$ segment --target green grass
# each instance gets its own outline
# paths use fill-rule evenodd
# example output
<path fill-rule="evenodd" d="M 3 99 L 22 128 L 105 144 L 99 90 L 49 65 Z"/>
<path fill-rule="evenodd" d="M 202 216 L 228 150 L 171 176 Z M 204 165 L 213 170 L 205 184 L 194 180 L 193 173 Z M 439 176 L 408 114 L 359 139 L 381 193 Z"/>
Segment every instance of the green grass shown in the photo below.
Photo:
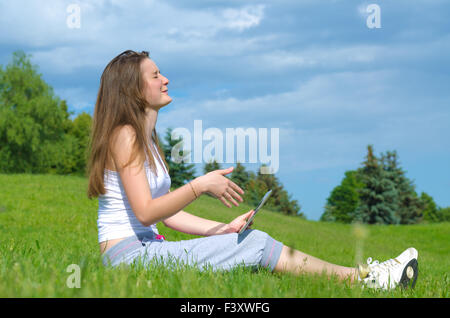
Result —
<path fill-rule="evenodd" d="M 364 241 L 362 256 L 364 260 L 370 256 L 381 261 L 396 256 L 407 247 L 414 246 L 419 250 L 419 276 L 415 290 L 372 291 L 319 275 L 307 275 L 273 274 L 264 269 L 256 272 L 240 268 L 227 272 L 199 271 L 193 268 L 181 267 L 171 270 L 155 265 L 147 267 L 138 264 L 130 267 L 106 268 L 102 266 L 97 241 L 97 200 L 88 200 L 86 196 L 87 179 L 71 176 L 37 175 L 20 174 L 16 175 L 0 175 L 0 297 L 328 297 L 449 297 L 450 223 L 403 226 L 366 226 L 367 236 Z M 310 221 L 262 210 L 255 220 L 253 227 L 264 231 L 285 244 L 330 262 L 346 266 L 354 266 L 357 240 L 354 229 L 351 225 L 335 224 Z M 227 222 L 252 208 L 243 204 L 228 210 L 220 201 L 207 196 L 203 196 L 184 209 L 194 214 L 223 222 Z M 81 267 L 81 288 L 69 288 L 66 283 L 71 273 L 66 270 L 71 263 Z M 159 230 L 169 240 L 189 239 L 193 236 L 173 231 L 158 223 Z"/>

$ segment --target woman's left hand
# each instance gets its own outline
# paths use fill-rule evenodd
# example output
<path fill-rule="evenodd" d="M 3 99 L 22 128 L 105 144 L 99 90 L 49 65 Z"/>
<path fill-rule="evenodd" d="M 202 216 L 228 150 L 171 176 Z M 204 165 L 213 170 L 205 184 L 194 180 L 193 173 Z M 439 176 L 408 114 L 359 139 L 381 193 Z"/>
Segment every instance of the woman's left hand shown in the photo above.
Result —
<path fill-rule="evenodd" d="M 228 224 L 227 223 L 227 228 L 226 232 L 229 233 L 238 233 L 241 229 L 247 222 L 248 219 L 253 215 L 254 211 L 255 210 L 251 210 L 251 211 L 239 216 L 232 221 Z M 253 224 L 253 220 L 249 225 L 248 229 Z"/>

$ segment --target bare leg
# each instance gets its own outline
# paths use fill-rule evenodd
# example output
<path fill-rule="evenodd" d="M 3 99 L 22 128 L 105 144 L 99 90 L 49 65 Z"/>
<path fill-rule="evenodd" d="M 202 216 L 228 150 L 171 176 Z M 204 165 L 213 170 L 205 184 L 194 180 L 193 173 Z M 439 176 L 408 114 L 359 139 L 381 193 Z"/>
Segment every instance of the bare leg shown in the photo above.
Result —
<path fill-rule="evenodd" d="M 294 274 L 311 273 L 316 273 L 320 274 L 325 272 L 329 276 L 334 275 L 344 280 L 349 278 L 352 283 L 357 276 L 357 269 L 355 268 L 341 266 L 326 262 L 322 260 L 286 246 L 283 246 L 281 254 L 277 264 L 274 270 L 278 272 L 289 272 Z"/>

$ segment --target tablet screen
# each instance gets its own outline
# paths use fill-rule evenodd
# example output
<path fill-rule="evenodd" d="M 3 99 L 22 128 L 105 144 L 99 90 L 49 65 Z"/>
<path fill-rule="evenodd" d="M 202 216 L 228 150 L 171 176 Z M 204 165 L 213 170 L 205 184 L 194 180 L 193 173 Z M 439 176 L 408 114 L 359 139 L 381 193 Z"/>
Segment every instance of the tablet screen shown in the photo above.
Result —
<path fill-rule="evenodd" d="M 254 218 L 256 214 L 259 210 L 265 203 L 268 199 L 272 192 L 272 190 L 269 190 L 264 196 L 260 202 L 257 207 L 254 211 L 255 211 L 252 216 L 242 228 L 239 233 L 240 234 L 244 232 L 248 227 L 251 222 Z"/>

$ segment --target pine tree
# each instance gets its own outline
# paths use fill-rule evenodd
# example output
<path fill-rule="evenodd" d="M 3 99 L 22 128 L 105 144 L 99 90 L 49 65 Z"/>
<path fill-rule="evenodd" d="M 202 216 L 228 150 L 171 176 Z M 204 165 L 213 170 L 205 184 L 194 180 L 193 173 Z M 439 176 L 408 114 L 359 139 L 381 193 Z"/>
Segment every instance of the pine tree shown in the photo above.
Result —
<path fill-rule="evenodd" d="M 301 208 L 297 200 L 292 200 L 292 197 L 287 192 L 274 174 L 261 174 L 261 166 L 255 178 L 250 180 L 247 187 L 247 197 L 252 204 L 257 204 L 268 190 L 271 189 L 272 193 L 265 205 L 266 208 L 288 215 L 299 216 L 305 218 L 304 214 L 300 212 Z M 263 168 L 266 165 L 262 165 Z"/>
<path fill-rule="evenodd" d="M 380 160 L 386 173 L 388 178 L 394 183 L 398 194 L 398 199 L 399 205 L 396 214 L 400 224 L 414 224 L 419 222 L 422 218 L 422 212 L 424 208 L 424 204 L 417 195 L 413 182 L 406 177 L 404 171 L 399 166 L 397 152 L 395 151 L 391 152 L 387 150 L 386 154 L 382 154 Z"/>
<path fill-rule="evenodd" d="M 217 162 L 215 158 L 212 160 L 211 160 L 204 165 L 204 174 L 206 174 L 213 171 L 221 169 L 221 167 L 219 163 Z"/>
<path fill-rule="evenodd" d="M 384 170 L 380 160 L 373 154 L 373 146 L 369 144 L 366 159 L 363 163 L 364 167 L 357 169 L 365 186 L 359 190 L 360 205 L 355 212 L 355 220 L 370 224 L 398 224 L 400 220 L 396 213 L 399 208 L 398 192 L 393 181 L 389 178 L 389 174 Z"/>
<path fill-rule="evenodd" d="M 230 179 L 232 181 L 245 191 L 245 189 L 247 185 L 250 180 L 250 175 L 246 170 L 244 166 L 239 162 L 237 162 L 237 163 L 231 174 Z"/>
<path fill-rule="evenodd" d="M 247 186 L 244 191 L 243 199 L 245 203 L 252 206 L 256 206 L 260 201 L 264 195 L 268 190 L 267 185 L 263 181 L 259 179 L 253 174 L 253 178 L 251 178 L 247 184 Z M 276 210 L 271 207 L 271 202 L 272 198 L 269 198 L 265 205 L 265 208 Z"/>
<path fill-rule="evenodd" d="M 165 139 L 164 137 L 165 142 L 160 143 L 162 148 L 163 148 L 166 159 L 169 166 L 169 173 L 171 180 L 171 187 L 177 188 L 183 185 L 191 180 L 195 178 L 195 165 L 186 163 L 189 152 L 182 151 L 183 144 L 184 142 L 182 138 L 172 139 L 172 129 L 168 128 L 166 131 Z M 173 157 L 173 154 L 177 154 L 176 158 Z"/>

